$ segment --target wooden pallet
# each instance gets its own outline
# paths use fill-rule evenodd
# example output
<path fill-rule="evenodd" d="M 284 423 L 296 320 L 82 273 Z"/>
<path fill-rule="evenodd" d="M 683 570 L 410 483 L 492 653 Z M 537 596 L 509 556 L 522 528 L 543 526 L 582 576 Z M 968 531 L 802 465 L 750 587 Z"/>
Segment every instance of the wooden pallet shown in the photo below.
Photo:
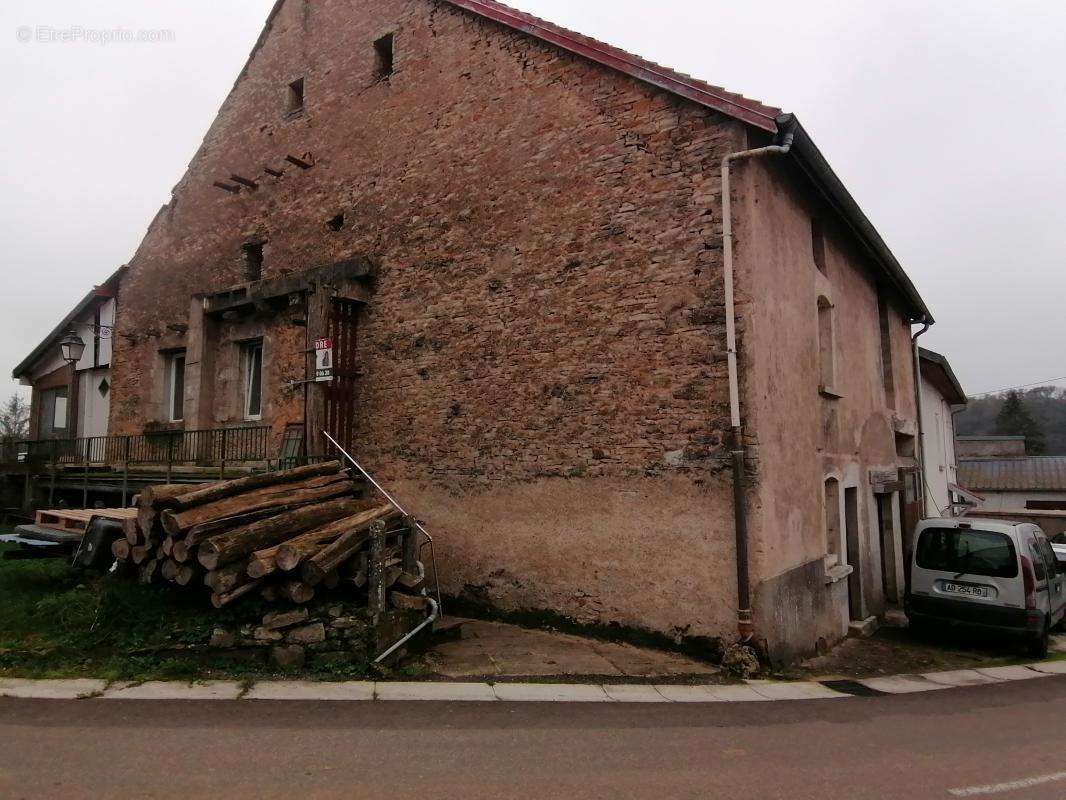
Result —
<path fill-rule="evenodd" d="M 136 508 L 112 508 L 110 509 L 66 509 L 38 510 L 35 515 L 35 524 L 38 526 L 68 532 L 80 533 L 84 534 L 88 529 L 93 519 L 101 517 L 120 521 L 129 518 L 136 518 Z"/>

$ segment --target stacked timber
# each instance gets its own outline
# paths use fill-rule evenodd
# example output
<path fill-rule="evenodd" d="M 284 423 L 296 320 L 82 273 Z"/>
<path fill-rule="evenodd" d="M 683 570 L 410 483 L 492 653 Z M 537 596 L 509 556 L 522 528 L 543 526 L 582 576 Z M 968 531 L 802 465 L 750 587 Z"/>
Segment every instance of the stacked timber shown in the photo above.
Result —
<path fill-rule="evenodd" d="M 133 564 L 142 583 L 167 582 L 180 586 L 206 586 L 216 609 L 254 592 L 267 599 L 303 604 L 312 600 L 318 592 L 343 586 L 357 590 L 368 585 L 368 556 L 374 536 L 381 555 L 383 589 L 393 586 L 416 603 L 425 568 L 418 562 L 415 529 L 389 503 L 359 497 L 355 483 L 336 461 L 205 485 L 165 485 L 148 487 L 135 499 L 136 515 L 124 522 L 124 536 L 111 547 L 116 559 Z"/>

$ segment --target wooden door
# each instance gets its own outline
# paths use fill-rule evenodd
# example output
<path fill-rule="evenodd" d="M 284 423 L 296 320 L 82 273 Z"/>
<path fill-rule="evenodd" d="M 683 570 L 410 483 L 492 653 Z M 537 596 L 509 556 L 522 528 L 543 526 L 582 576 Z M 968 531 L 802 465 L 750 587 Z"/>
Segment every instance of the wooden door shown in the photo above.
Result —
<path fill-rule="evenodd" d="M 356 409 L 358 376 L 357 357 L 357 319 L 361 303 L 341 298 L 332 298 L 328 316 L 328 337 L 332 340 L 334 379 L 325 387 L 325 428 L 341 446 L 351 453 L 355 445 Z"/>
<path fill-rule="evenodd" d="M 913 539 L 915 528 L 921 518 L 920 486 L 918 468 L 913 466 L 899 468 L 899 479 L 902 485 L 899 493 L 900 503 L 900 523 L 902 527 L 902 539 L 904 563 L 909 564 L 913 546 Z"/>

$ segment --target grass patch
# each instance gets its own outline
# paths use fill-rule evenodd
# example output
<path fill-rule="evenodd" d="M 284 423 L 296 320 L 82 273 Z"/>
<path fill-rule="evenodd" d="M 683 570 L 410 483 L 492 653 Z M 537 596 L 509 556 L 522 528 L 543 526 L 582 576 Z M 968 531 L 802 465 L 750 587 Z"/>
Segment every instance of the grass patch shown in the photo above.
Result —
<path fill-rule="evenodd" d="M 66 559 L 0 560 L 0 676 L 48 678 L 92 677 L 124 681 L 275 677 L 281 673 L 266 661 L 265 652 L 212 650 L 206 647 L 215 626 L 233 630 L 256 625 L 269 607 L 257 598 L 248 598 L 219 610 L 211 608 L 206 592 L 186 591 L 170 586 L 143 586 L 128 576 L 108 575 L 72 568 Z M 310 659 L 301 677 L 352 678 L 365 674 L 367 664 L 351 659 Z M 1 553 L 12 545 L 0 545 Z"/>

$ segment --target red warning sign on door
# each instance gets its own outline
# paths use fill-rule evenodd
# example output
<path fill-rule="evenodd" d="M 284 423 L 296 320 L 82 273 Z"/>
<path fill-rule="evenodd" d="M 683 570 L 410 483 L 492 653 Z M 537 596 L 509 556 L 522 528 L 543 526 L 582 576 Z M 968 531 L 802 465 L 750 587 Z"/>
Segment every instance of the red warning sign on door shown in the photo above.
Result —
<path fill-rule="evenodd" d="M 318 338 L 315 342 L 315 351 L 316 365 L 315 382 L 331 382 L 334 376 L 333 371 L 333 347 L 332 340 L 328 338 Z"/>

